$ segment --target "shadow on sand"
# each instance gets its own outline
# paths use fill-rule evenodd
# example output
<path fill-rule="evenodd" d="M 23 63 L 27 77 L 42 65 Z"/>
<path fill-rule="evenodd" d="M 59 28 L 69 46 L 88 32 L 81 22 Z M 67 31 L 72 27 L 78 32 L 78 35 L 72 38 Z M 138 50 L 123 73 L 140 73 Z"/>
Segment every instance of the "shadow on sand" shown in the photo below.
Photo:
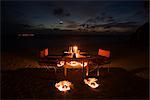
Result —
<path fill-rule="evenodd" d="M 82 75 L 82 70 L 77 70 L 73 69 L 68 71 L 68 74 L 66 78 L 63 74 L 63 69 L 59 69 L 56 73 L 55 70 L 51 69 L 39 68 L 30 68 L 20 69 L 13 71 L 8 70 L 2 71 L 1 72 L 2 78 L 1 83 L 2 93 L 1 95 L 3 99 L 9 99 L 16 98 L 14 99 L 28 98 L 49 99 L 47 98 L 54 99 L 84 99 L 134 99 L 148 99 L 149 95 L 149 81 L 148 79 L 144 79 L 137 76 L 135 74 L 136 71 L 140 71 L 141 69 L 138 69 L 130 72 L 125 70 L 126 69 L 119 68 L 115 67 L 117 68 L 110 68 L 110 72 L 105 71 L 107 70 L 106 68 L 100 69 L 100 76 L 96 76 L 96 70 L 92 71 L 89 75 L 89 77 L 95 77 L 97 78 L 100 85 L 97 89 L 92 89 L 85 84 L 84 83 Z M 74 87 L 69 91 L 65 93 L 63 93 L 59 91 L 55 88 L 55 83 L 66 79 L 73 83 Z M 147 69 L 142 69 L 142 70 L 146 70 Z"/>

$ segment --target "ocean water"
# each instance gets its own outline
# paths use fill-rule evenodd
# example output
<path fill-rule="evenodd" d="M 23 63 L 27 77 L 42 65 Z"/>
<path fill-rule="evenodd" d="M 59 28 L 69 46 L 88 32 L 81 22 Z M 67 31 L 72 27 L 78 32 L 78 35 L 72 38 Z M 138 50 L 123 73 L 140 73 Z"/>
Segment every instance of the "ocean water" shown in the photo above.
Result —
<path fill-rule="evenodd" d="M 131 37 L 123 36 L 68 36 L 70 37 L 63 35 L 65 36 L 55 36 L 39 37 L 6 37 L 2 39 L 2 48 L 6 49 L 4 50 L 19 48 L 47 48 L 45 47 L 52 48 L 67 48 L 71 45 L 76 45 L 80 47 L 78 48 L 84 49 L 93 48 L 97 48 L 102 47 L 107 48 L 111 47 L 111 45 L 126 43 L 127 43 L 130 38 Z"/>

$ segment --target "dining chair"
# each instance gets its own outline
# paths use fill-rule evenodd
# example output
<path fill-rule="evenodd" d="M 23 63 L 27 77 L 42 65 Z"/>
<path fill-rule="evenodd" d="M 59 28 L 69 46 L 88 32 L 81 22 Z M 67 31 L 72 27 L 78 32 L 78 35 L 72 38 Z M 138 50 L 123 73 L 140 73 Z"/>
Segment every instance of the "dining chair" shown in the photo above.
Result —
<path fill-rule="evenodd" d="M 111 55 L 110 50 L 99 49 L 98 52 L 98 57 L 97 55 L 95 62 L 96 60 L 96 64 L 98 68 L 97 71 L 97 75 L 98 77 L 100 73 L 99 72 L 99 68 L 104 68 L 104 67 L 108 68 L 108 73 L 109 71 L 109 70 L 111 62 L 111 57 L 110 53 Z M 107 67 L 107 65 L 108 65 L 108 66 Z"/>
<path fill-rule="evenodd" d="M 56 73 L 58 66 L 57 68 L 58 59 L 62 56 L 60 55 L 49 55 L 48 48 L 45 48 L 47 49 L 42 49 L 44 50 L 40 51 L 40 57 L 38 63 L 39 61 L 39 63 L 42 67 L 46 67 L 47 69 L 54 68 Z"/>
<path fill-rule="evenodd" d="M 42 58 L 46 56 L 48 56 L 48 48 L 45 49 L 41 51 L 40 52 L 40 57 Z"/>

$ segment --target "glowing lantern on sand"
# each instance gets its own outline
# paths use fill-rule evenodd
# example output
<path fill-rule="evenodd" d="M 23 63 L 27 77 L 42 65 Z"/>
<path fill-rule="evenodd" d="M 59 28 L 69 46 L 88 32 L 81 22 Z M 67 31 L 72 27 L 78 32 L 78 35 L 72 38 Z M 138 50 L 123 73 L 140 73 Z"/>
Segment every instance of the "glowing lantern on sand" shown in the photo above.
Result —
<path fill-rule="evenodd" d="M 67 61 L 67 65 L 74 66 L 80 66 L 80 63 L 76 61 L 71 61 L 68 63 Z"/>
<path fill-rule="evenodd" d="M 81 63 L 76 61 L 72 61 L 65 63 L 70 66 L 79 66 L 83 67 L 83 63 L 84 63 L 84 67 L 88 65 L 88 63 L 86 62 Z"/>
<path fill-rule="evenodd" d="M 83 64 L 84 63 L 84 67 L 88 65 L 88 63 L 86 62 L 84 62 L 82 63 L 80 63 L 83 68 Z"/>
<path fill-rule="evenodd" d="M 62 67 L 65 63 L 65 61 L 59 61 L 61 62 L 57 64 L 57 67 Z"/>
<path fill-rule="evenodd" d="M 89 79 L 84 79 L 85 84 L 89 85 L 91 88 L 96 88 L 100 85 L 96 83 L 97 79 L 95 78 L 87 78 Z"/>
<path fill-rule="evenodd" d="M 67 91 L 71 89 L 72 83 L 68 81 L 60 81 L 60 82 L 55 84 L 55 87 L 60 91 Z"/>

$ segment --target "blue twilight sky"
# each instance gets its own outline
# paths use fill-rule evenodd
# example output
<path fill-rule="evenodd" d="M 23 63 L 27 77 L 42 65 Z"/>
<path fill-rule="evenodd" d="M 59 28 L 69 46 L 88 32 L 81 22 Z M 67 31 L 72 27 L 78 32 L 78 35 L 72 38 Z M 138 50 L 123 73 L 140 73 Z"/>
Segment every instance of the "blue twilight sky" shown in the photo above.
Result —
<path fill-rule="evenodd" d="M 147 4 L 143 1 L 145 0 L 140 0 L 136 1 L 19 1 L 10 1 L 2 2 L 2 22 L 6 28 L 4 29 L 9 28 L 17 31 L 17 29 L 23 30 L 28 29 L 33 29 L 31 30 L 38 29 L 55 29 L 66 30 L 83 31 L 87 31 L 108 32 L 131 32 L 139 26 L 143 24 L 148 21 L 148 9 Z"/>

